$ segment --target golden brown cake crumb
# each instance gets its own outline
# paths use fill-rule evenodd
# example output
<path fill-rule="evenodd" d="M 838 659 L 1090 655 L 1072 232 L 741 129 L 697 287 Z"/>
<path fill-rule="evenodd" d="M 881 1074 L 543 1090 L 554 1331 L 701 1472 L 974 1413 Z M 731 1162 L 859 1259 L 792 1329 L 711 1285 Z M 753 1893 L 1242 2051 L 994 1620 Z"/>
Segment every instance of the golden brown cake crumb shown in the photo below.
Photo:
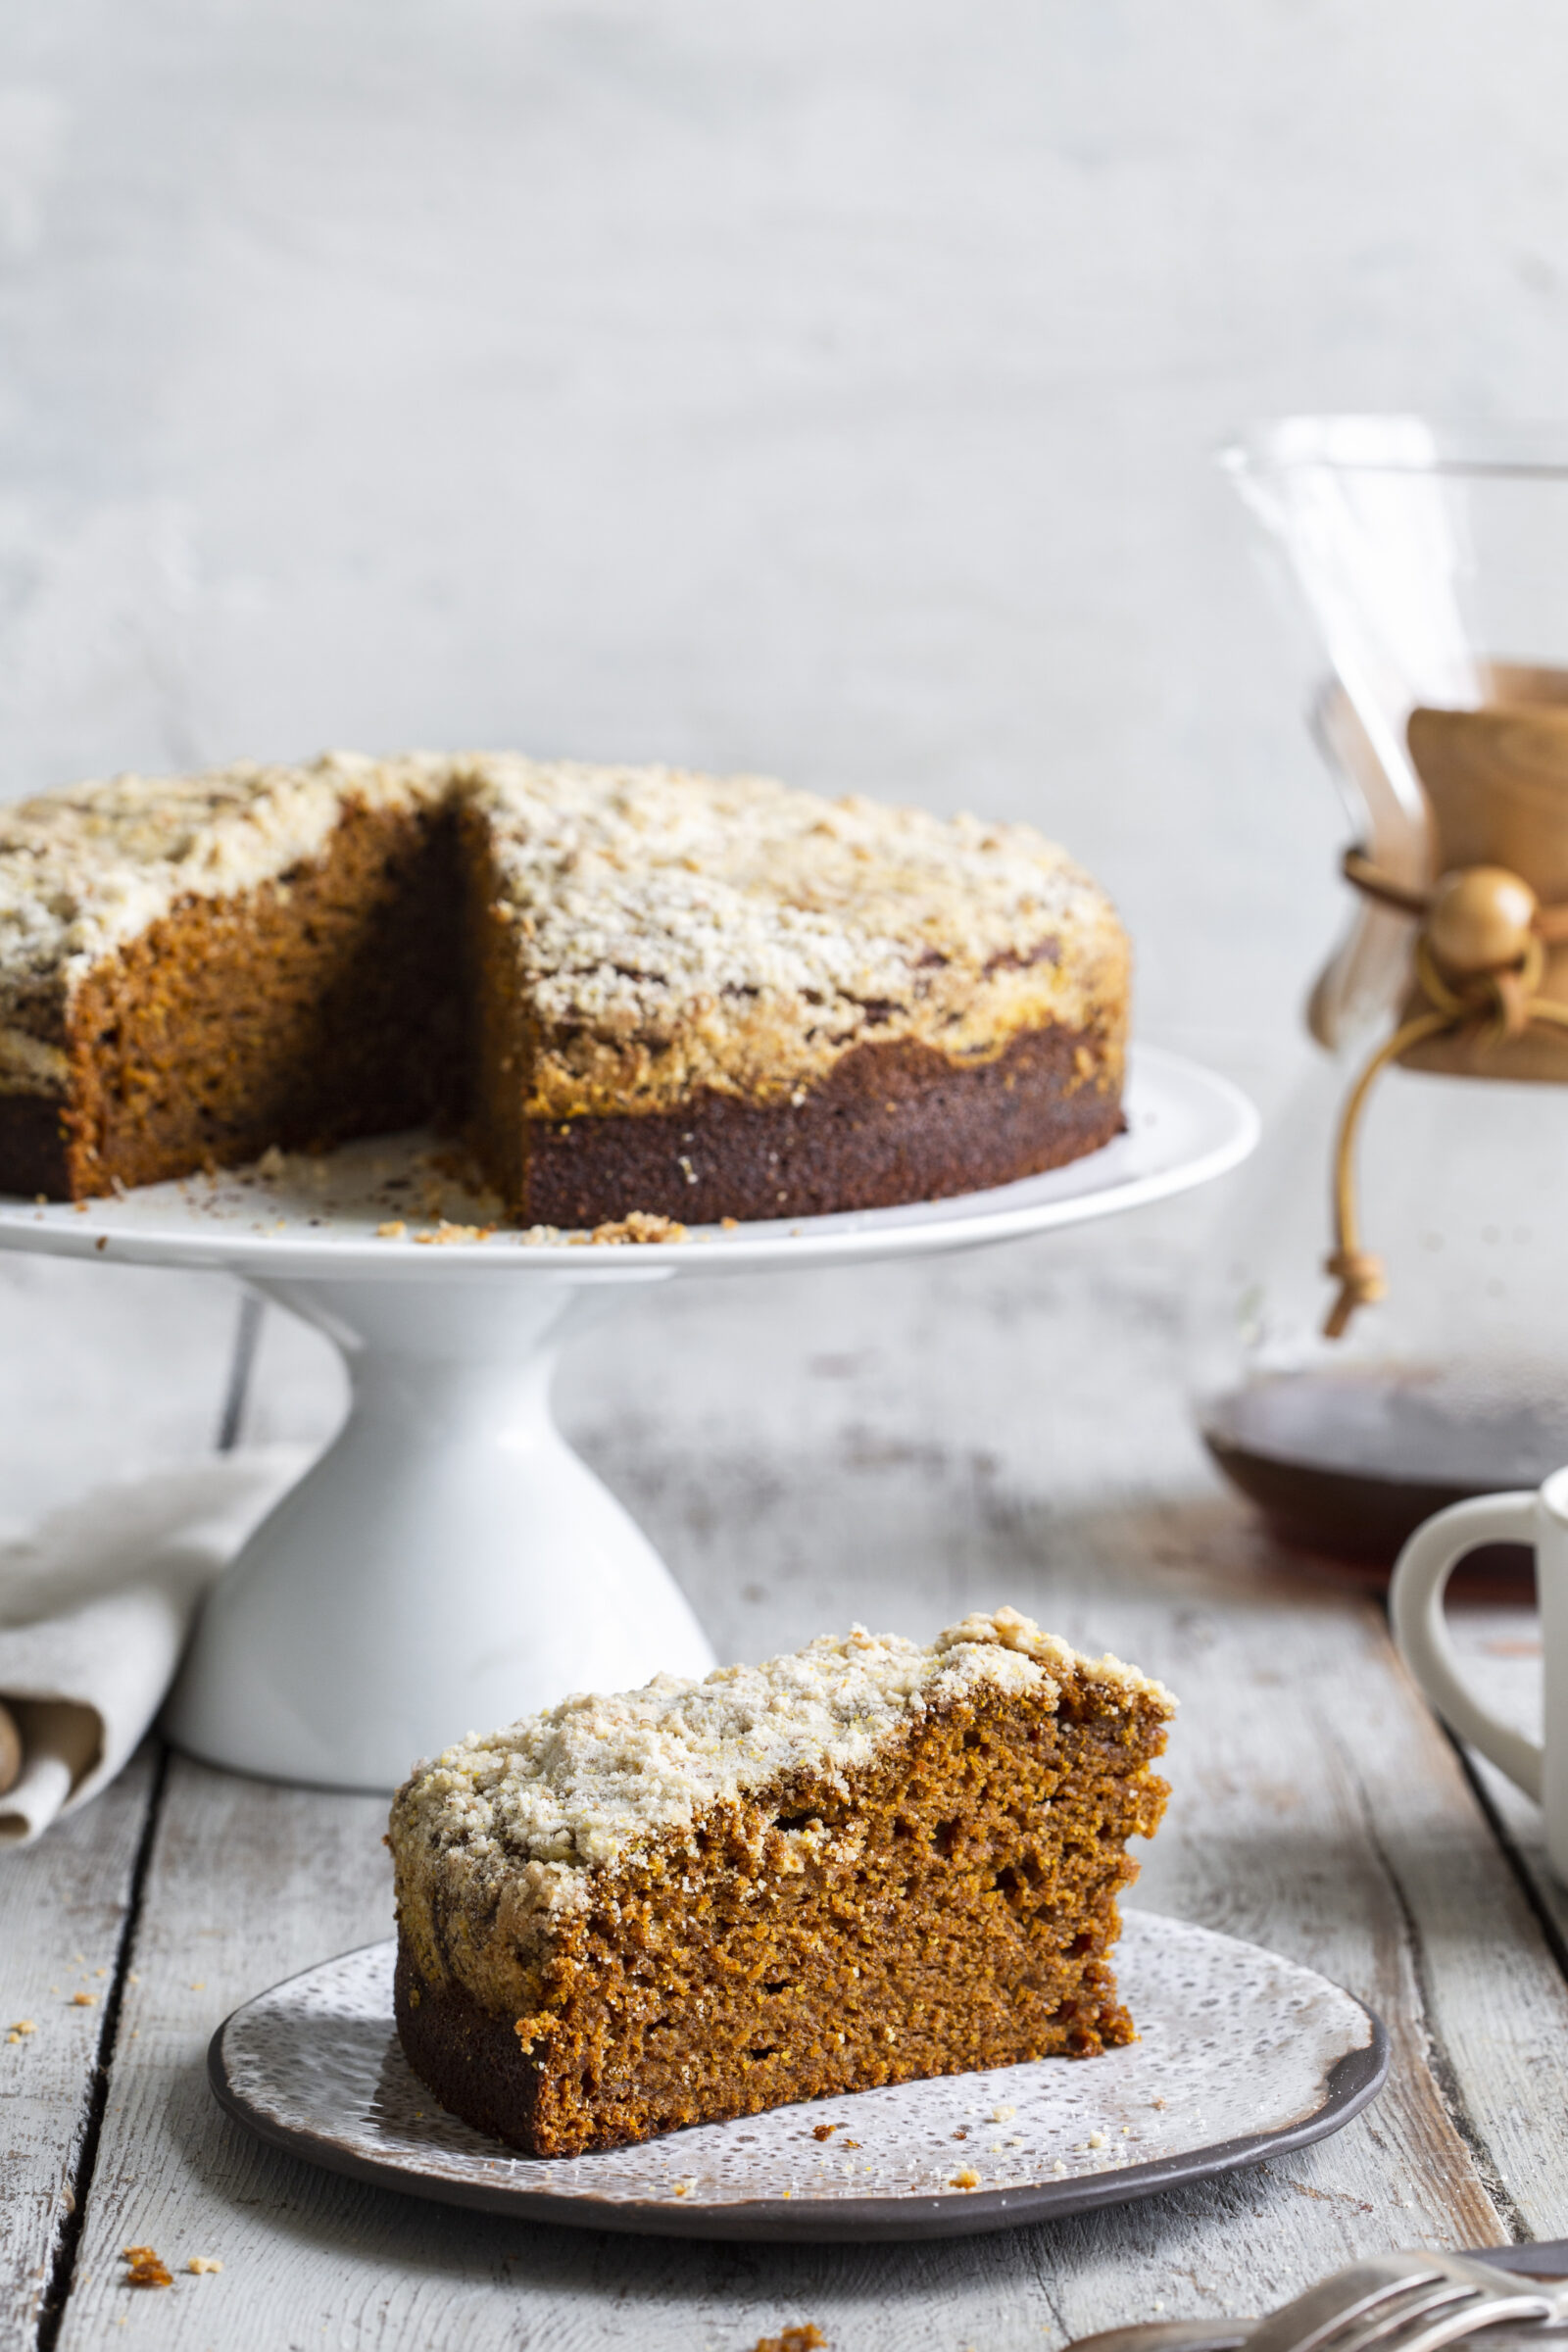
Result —
<path fill-rule="evenodd" d="M 828 2343 L 828 2339 L 814 2323 L 786 2327 L 778 2335 L 760 2338 L 754 2352 L 820 2352 Z"/>
<path fill-rule="evenodd" d="M 1087 1659 L 1010 1609 L 950 1627 L 931 1648 L 858 1629 L 758 1667 L 721 1669 L 697 1684 L 661 1676 L 638 1692 L 574 1698 L 496 1734 L 460 1742 L 403 1787 L 391 1813 L 399 1926 L 396 2002 L 400 2036 L 416 2072 L 451 2111 L 538 2155 L 572 2153 L 795 2100 L 1054 2054 L 1088 2056 L 1135 2035 L 1108 1967 L 1120 1890 L 1136 1874 L 1125 1839 L 1156 1828 L 1166 1789 L 1152 1772 L 1174 1703 L 1164 1689 L 1113 1658 Z"/>
<path fill-rule="evenodd" d="M 633 1246 L 682 1243 L 687 1239 L 687 1227 L 664 1216 L 633 1211 L 623 1218 L 601 1223 L 585 1236 L 572 1236 L 574 1242 L 583 1241 L 592 1246 Z"/>
<path fill-rule="evenodd" d="M 146 2245 L 126 2245 L 122 2252 L 122 2259 L 127 2266 L 124 2284 L 140 2288 L 165 2288 L 172 2285 L 172 2275 L 155 2249 Z"/>

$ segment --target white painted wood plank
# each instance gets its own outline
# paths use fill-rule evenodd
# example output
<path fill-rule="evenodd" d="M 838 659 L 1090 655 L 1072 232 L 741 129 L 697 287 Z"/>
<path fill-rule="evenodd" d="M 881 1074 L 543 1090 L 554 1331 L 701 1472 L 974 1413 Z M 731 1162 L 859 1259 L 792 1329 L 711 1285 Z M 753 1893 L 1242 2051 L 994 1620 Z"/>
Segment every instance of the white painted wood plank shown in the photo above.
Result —
<path fill-rule="evenodd" d="M 275 2290 L 297 2278 L 310 2297 L 320 2280 L 285 2250 L 297 2223 L 308 2230 L 324 2183 L 303 2168 L 280 2167 L 223 2123 L 205 2086 L 205 2048 L 212 2030 L 238 1998 L 319 1956 L 386 1934 L 390 1915 L 389 1870 L 380 1839 L 386 1806 L 378 1799 L 329 1797 L 224 1775 L 173 1758 L 131 1963 L 138 1981 L 125 1984 L 121 2038 L 77 2275 L 60 2341 L 101 2340 L 104 2327 L 124 2320 L 130 2341 L 280 2345 L 298 2325 L 302 2341 L 319 2341 L 319 2313 L 283 2315 Z M 227 2262 L 221 2277 L 183 2276 L 175 2290 L 128 2290 L 118 2255 L 125 2243 L 151 2243 L 175 2267 L 203 2254 Z"/>
<path fill-rule="evenodd" d="M 67 2224 L 122 1924 L 152 1776 L 151 1760 L 144 1751 L 102 1798 L 57 1828 L 41 1845 L 0 1855 L 0 2341 L 9 2346 L 29 2343 L 62 2230 Z M 23 2021 L 35 2029 L 13 2040 L 8 2035 Z"/>

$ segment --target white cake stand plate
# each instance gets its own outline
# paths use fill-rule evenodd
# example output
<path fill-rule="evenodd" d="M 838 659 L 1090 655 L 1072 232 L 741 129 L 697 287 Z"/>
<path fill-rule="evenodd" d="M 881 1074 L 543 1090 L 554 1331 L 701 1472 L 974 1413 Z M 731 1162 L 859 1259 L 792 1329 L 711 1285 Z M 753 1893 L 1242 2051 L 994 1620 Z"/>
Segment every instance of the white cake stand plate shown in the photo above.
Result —
<path fill-rule="evenodd" d="M 196 1757 L 266 1777 L 347 1789 L 390 1790 L 419 1756 L 580 1690 L 633 1688 L 658 1670 L 700 1676 L 715 1662 L 702 1631 L 653 1546 L 556 1431 L 548 1403 L 552 1367 L 563 1339 L 644 1284 L 925 1254 L 1015 1239 L 1146 1205 L 1236 1166 L 1256 1141 L 1256 1114 L 1226 1081 L 1147 1047 L 1135 1055 L 1126 1098 L 1128 1131 L 1101 1152 L 1043 1177 L 941 1202 L 729 1229 L 695 1228 L 684 1243 L 626 1248 L 530 1241 L 504 1227 L 480 1239 L 483 1205 L 432 1171 L 429 1138 L 377 1139 L 317 1159 L 292 1154 L 273 1167 L 153 1187 L 81 1207 L 0 1200 L 0 1247 L 114 1262 L 225 1270 L 326 1333 L 345 1353 L 352 1407 L 338 1438 L 253 1536 L 209 1597 L 166 1718 L 172 1739 Z"/>

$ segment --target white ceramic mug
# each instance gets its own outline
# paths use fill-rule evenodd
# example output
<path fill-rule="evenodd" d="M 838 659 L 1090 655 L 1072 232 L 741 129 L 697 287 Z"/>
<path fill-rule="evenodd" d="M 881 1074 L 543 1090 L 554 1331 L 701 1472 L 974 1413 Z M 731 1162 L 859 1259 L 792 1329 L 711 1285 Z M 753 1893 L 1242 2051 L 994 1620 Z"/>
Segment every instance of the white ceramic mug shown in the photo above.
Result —
<path fill-rule="evenodd" d="M 1538 1492 L 1506 1493 L 1466 1500 L 1437 1513 L 1415 1532 L 1398 1555 L 1391 1588 L 1391 1615 L 1399 1651 L 1437 1712 L 1459 1737 L 1471 1743 L 1544 1809 L 1548 1859 L 1556 1876 L 1568 1882 L 1568 1467 L 1549 1476 Z M 1535 1552 L 1544 1672 L 1544 1747 L 1497 1717 L 1467 1689 L 1461 1662 L 1449 1638 L 1444 1614 L 1444 1592 L 1452 1570 L 1475 1546 L 1497 1542 L 1530 1544 Z"/>

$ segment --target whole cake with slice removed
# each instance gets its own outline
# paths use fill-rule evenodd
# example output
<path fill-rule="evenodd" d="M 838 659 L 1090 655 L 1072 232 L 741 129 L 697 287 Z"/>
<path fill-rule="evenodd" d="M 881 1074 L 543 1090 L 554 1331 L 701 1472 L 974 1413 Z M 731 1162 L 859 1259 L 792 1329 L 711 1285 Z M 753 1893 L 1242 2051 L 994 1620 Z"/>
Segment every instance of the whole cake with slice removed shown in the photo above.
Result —
<path fill-rule="evenodd" d="M 1137 1874 L 1125 1840 L 1156 1830 L 1168 1790 L 1152 1770 L 1176 1703 L 1161 1686 L 1109 1656 L 1091 1661 L 1009 1609 L 953 1626 L 930 1648 L 858 1629 L 759 1666 L 720 1669 L 699 1684 L 663 1677 L 620 1696 L 582 1695 L 487 1737 L 470 1737 L 414 1774 L 395 1798 L 389 1832 L 398 1898 L 397 2025 L 410 2064 L 446 2109 L 534 2155 L 569 2154 L 827 2094 L 1054 2055 L 1084 2057 L 1136 2037 L 1110 1970 L 1119 1892 Z"/>
<path fill-rule="evenodd" d="M 685 1221 L 778 1217 L 941 1197 L 1023 1177 L 1096 1149 L 1118 1130 L 1128 990 L 1127 940 L 1099 887 L 1033 830 L 824 798 L 760 779 L 531 761 L 508 754 L 370 759 L 341 754 L 299 767 L 241 764 L 187 778 L 122 777 L 0 808 L 0 1190 L 70 1199 L 433 1120 L 466 1127 L 484 1174 L 519 1222 L 588 1227 L 637 1211 Z"/>

